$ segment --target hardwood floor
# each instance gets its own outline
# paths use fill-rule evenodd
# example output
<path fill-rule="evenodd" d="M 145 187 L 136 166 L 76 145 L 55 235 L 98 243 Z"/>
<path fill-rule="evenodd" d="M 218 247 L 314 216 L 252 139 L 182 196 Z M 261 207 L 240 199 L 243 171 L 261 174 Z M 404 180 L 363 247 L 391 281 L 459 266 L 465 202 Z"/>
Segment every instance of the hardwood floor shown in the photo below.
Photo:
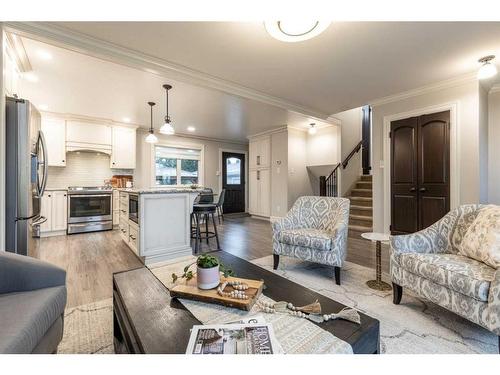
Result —
<path fill-rule="evenodd" d="M 54 264 L 66 269 L 67 273 L 68 302 L 66 307 L 72 307 L 93 302 L 112 297 L 112 273 L 135 268 L 143 266 L 141 262 L 121 239 L 118 230 L 111 231 L 42 238 L 37 241 L 37 246 L 30 255 Z M 223 250 L 244 259 L 251 260 L 263 257 L 272 254 L 272 234 L 270 222 L 239 215 L 226 215 L 224 223 L 218 226 L 221 246 Z M 347 260 L 374 269 L 375 265 L 375 245 L 363 239 L 349 238 Z M 389 253 L 387 245 L 382 247 L 382 270 L 387 273 L 389 269 Z M 205 241 L 200 248 L 202 252 L 216 250 L 215 241 L 211 239 L 209 247 Z M 367 280 L 374 277 L 374 271 L 372 275 L 367 275 Z"/>

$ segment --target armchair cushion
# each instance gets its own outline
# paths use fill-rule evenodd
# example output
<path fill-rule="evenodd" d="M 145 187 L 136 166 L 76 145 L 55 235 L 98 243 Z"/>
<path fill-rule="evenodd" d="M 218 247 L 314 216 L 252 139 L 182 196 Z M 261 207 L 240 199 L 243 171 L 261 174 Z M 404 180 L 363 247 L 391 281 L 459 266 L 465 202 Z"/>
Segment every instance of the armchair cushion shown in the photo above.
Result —
<path fill-rule="evenodd" d="M 483 302 L 487 302 L 491 283 L 495 276 L 495 270 L 484 263 L 459 255 L 451 254 L 428 254 L 408 253 L 406 254 L 395 255 L 394 260 L 404 269 L 413 274 L 430 280 L 437 284 L 451 289 L 459 293 Z"/>
<path fill-rule="evenodd" d="M 278 233 L 277 237 L 278 241 L 286 244 L 310 248 L 325 251 L 331 250 L 332 239 L 333 235 L 327 231 L 323 230 L 307 228 L 301 228 L 299 229 L 293 229 L 283 230 Z"/>
<path fill-rule="evenodd" d="M 463 239 L 459 248 L 459 253 L 470 258 L 481 261 L 494 268 L 500 268 L 500 206 L 489 205 L 482 208 L 473 222 L 469 227 Z"/>

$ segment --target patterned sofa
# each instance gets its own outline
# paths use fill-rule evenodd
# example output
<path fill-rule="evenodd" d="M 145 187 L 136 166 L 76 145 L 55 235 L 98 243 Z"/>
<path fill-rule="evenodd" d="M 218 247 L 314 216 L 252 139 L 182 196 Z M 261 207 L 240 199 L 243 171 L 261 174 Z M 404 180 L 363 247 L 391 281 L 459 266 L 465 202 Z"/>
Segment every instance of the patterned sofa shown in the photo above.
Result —
<path fill-rule="evenodd" d="M 413 292 L 483 327 L 500 336 L 500 269 L 495 269 L 479 261 L 458 254 L 458 248 L 469 226 L 474 220 L 482 206 L 478 205 L 464 205 L 450 212 L 440 220 L 424 230 L 408 235 L 400 235 L 391 237 L 391 247 L 390 270 L 393 284 L 394 298 L 393 303 L 400 304 L 403 288 L 407 288 Z"/>
<path fill-rule="evenodd" d="M 334 266 L 336 283 L 340 286 L 340 269 L 343 265 L 346 257 L 349 213 L 350 200 L 343 198 L 322 197 L 314 196 L 303 196 L 298 199 L 286 216 L 272 222 L 273 240 L 274 270 L 278 267 L 280 255 L 293 257 L 312 262 Z"/>

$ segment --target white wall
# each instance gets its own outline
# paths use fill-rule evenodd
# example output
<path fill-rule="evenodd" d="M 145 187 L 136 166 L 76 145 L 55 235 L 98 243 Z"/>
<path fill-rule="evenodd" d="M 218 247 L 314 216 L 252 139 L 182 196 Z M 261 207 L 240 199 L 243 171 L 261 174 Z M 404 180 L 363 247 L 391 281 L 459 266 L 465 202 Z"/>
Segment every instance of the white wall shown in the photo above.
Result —
<path fill-rule="evenodd" d="M 66 155 L 66 167 L 49 167 L 47 185 L 48 188 L 65 189 L 69 186 L 100 186 L 104 184 L 105 180 L 109 180 L 114 175 L 132 175 L 134 170 L 110 169 L 110 156 L 104 153 L 88 152 L 68 152 Z"/>
<path fill-rule="evenodd" d="M 375 231 L 389 231 L 383 227 L 384 207 L 384 170 L 380 166 L 383 156 L 383 128 L 384 116 L 388 116 L 411 111 L 423 108 L 452 102 L 456 102 L 458 106 L 457 112 L 458 144 L 459 153 L 458 168 L 460 175 L 459 186 L 460 184 L 459 204 L 480 202 L 480 163 L 479 140 L 480 133 L 479 128 L 479 89 L 477 81 L 472 81 L 461 85 L 447 88 L 385 104 L 373 106 L 372 118 L 373 160 L 373 218 Z"/>
<path fill-rule="evenodd" d="M 362 138 L 361 130 L 362 116 L 362 107 L 358 107 L 353 109 L 335 114 L 334 117 L 341 121 L 341 160 L 345 159 Z M 341 169 L 341 177 L 340 196 L 345 196 L 358 179 L 360 174 L 362 173 L 361 166 L 361 151 L 354 155 L 345 169 Z"/>
<path fill-rule="evenodd" d="M 312 195 L 313 191 L 307 170 L 307 133 L 296 129 L 290 128 L 288 131 L 288 207 L 291 207 L 298 197 L 306 195 Z"/>
<path fill-rule="evenodd" d="M 312 135 L 307 133 L 307 166 L 333 165 L 339 163 L 339 153 L 337 149 L 339 144 L 340 130 L 339 126 L 328 126 L 317 130 L 316 134 Z"/>
<path fill-rule="evenodd" d="M 168 136 L 157 133 L 158 139 L 158 144 L 165 143 L 183 145 L 202 145 L 204 150 L 204 186 L 212 188 L 214 191 L 218 191 L 219 187 L 217 172 L 219 171 L 219 148 L 237 150 L 248 151 L 248 144 L 233 143 L 211 140 L 180 136 Z M 145 142 L 144 140 L 148 133 L 138 128 L 137 135 L 136 149 L 137 159 L 136 168 L 134 172 L 134 183 L 136 187 L 143 188 L 148 188 L 152 186 L 152 164 L 151 151 L 152 145 Z M 248 177 L 248 170 L 246 172 Z"/>
<path fill-rule="evenodd" d="M 479 150 L 479 203 L 488 203 L 488 186 L 489 188 L 488 179 L 488 126 L 488 92 L 480 83 L 478 86 L 478 104 L 479 146 L 478 144 Z"/>
<path fill-rule="evenodd" d="M 288 170 L 289 166 L 288 159 L 288 131 L 286 130 L 280 132 L 271 134 L 271 216 L 275 217 L 284 216 L 288 210 Z"/>
<path fill-rule="evenodd" d="M 496 90 L 490 93 L 488 99 L 488 141 L 489 145 L 488 150 L 489 169 L 488 188 L 488 200 L 490 203 L 500 205 L 500 90 Z"/>

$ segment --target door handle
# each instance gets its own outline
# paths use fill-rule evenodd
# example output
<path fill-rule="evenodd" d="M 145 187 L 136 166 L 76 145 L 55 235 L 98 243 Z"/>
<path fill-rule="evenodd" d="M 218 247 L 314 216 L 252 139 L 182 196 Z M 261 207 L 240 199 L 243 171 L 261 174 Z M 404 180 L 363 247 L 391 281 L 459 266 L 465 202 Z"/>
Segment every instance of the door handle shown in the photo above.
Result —
<path fill-rule="evenodd" d="M 414 188 L 413 186 L 411 189 L 410 187 L 410 192 L 415 192 L 416 190 L 415 186 Z"/>
<path fill-rule="evenodd" d="M 260 155 L 258 155 L 257 158 L 257 165 L 260 165 Z"/>
<path fill-rule="evenodd" d="M 418 190 L 421 192 L 426 192 L 426 188 L 424 187 L 423 187 Z"/>

